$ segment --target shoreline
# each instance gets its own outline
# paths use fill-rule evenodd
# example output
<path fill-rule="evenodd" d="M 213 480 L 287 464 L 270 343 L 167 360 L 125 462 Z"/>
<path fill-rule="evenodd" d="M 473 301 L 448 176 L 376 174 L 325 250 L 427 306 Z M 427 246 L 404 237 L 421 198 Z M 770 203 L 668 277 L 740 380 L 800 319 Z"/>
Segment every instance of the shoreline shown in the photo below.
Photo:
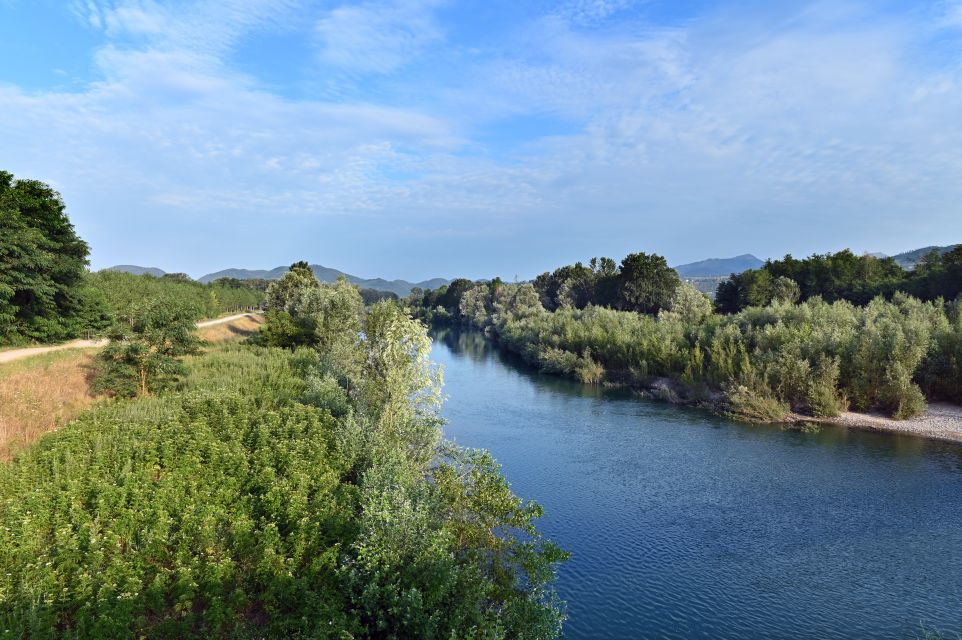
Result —
<path fill-rule="evenodd" d="M 816 418 L 792 414 L 792 423 L 808 423 L 883 433 L 902 435 L 909 435 L 926 439 L 962 445 L 962 407 L 944 402 L 931 402 L 923 416 L 906 420 L 895 420 L 881 414 L 869 413 L 846 412 L 835 418 Z"/>
<path fill-rule="evenodd" d="M 925 415 L 907 420 L 896 420 L 878 412 L 864 413 L 847 411 L 836 417 L 815 417 L 792 412 L 779 421 L 765 422 L 759 424 L 791 426 L 813 425 L 837 427 L 897 435 L 908 435 L 935 441 L 962 445 L 962 406 L 944 402 L 928 402 Z M 626 389 L 650 400 L 683 406 L 700 408 L 720 416 L 737 421 L 737 417 L 730 415 L 724 408 L 724 395 L 717 390 L 710 390 L 705 396 L 696 398 L 691 395 L 692 390 L 679 381 L 668 377 L 657 377 L 643 384 L 614 380 L 601 382 L 599 386 Z M 538 370 L 537 366 L 527 362 L 522 354 L 507 348 L 496 336 L 481 332 L 485 339 L 491 342 L 498 350 L 518 358 L 528 366 Z M 429 326 L 452 329 L 451 325 L 429 322 L 422 319 Z M 548 373 L 562 378 L 578 381 L 574 376 L 561 373 Z"/>

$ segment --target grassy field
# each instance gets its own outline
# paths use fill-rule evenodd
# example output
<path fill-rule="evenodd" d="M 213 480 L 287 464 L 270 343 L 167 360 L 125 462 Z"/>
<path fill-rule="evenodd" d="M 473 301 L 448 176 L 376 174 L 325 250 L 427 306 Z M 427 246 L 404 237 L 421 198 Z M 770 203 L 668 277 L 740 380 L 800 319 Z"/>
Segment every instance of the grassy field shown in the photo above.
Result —
<path fill-rule="evenodd" d="M 96 349 L 77 349 L 44 354 L 0 365 L 0 462 L 9 460 L 14 454 L 34 442 L 41 436 L 69 422 L 98 400 L 91 387 L 96 373 Z M 262 322 L 260 318 L 245 317 L 232 322 L 202 328 L 198 333 L 201 338 L 214 345 L 239 341 L 257 332 Z"/>
<path fill-rule="evenodd" d="M 259 316 L 246 316 L 233 322 L 214 325 L 202 328 L 198 332 L 199 337 L 204 340 L 213 343 L 220 343 L 238 340 L 246 338 L 257 333 L 264 320 Z"/>
<path fill-rule="evenodd" d="M 44 434 L 70 421 L 95 402 L 96 398 L 91 390 L 95 369 L 95 350 L 86 349 L 49 353 L 0 366 L 0 461 L 6 461 L 17 451 L 28 445 Z"/>

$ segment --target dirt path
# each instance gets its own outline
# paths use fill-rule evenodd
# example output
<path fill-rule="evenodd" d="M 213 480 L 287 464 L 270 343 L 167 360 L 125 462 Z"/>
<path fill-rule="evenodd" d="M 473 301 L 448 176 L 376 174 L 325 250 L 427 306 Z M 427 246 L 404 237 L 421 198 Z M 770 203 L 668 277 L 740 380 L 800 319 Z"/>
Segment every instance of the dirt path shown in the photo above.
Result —
<path fill-rule="evenodd" d="M 107 345 L 107 340 L 78 340 L 58 345 L 23 348 L 0 352 L 0 364 L 36 355 L 69 349 L 100 347 Z M 246 317 L 256 315 L 251 313 L 244 313 L 197 323 L 197 328 L 202 328 L 234 321 Z"/>

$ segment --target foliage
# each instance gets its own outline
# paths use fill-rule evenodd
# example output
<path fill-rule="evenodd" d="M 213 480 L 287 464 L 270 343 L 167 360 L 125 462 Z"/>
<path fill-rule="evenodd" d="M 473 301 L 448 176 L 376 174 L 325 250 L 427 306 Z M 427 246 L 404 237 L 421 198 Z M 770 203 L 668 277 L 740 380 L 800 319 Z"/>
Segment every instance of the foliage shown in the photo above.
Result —
<path fill-rule="evenodd" d="M 939 298 L 952 300 L 962 293 L 962 245 L 944 254 L 934 251 L 924 257 L 912 271 L 905 271 L 891 258 L 880 258 L 869 255 L 858 256 L 848 250 L 809 257 L 800 260 L 788 255 L 782 260 L 769 261 L 760 269 L 735 274 L 719 285 L 716 296 L 716 305 L 720 312 L 734 313 L 750 306 L 763 306 L 773 301 L 790 301 L 805 300 L 818 296 L 827 301 L 846 300 L 863 306 L 879 295 L 889 298 L 899 291 L 911 294 L 922 300 L 933 301 Z"/>
<path fill-rule="evenodd" d="M 646 313 L 656 313 L 660 310 L 667 307 L 680 281 L 676 272 L 670 268 L 664 258 L 653 254 L 637 253 L 628 256 L 622 260 L 620 272 L 618 276 L 619 308 Z"/>
<path fill-rule="evenodd" d="M 295 309 L 273 312 L 314 318 L 314 348 L 281 349 L 236 344 L 183 360 L 189 371 L 174 393 L 105 405 L 45 439 L 0 470 L 0 627 L 25 637 L 95 637 L 550 638 L 560 634 L 561 606 L 549 586 L 556 566 L 566 555 L 540 536 L 534 526 L 541 507 L 515 497 L 489 455 L 456 448 L 440 441 L 440 375 L 427 358 L 430 345 L 423 327 L 394 304 L 382 301 L 365 314 L 355 288 L 306 287 Z"/>
<path fill-rule="evenodd" d="M 709 300 L 687 283 L 677 286 L 658 317 L 594 306 L 560 305 L 551 313 L 536 303 L 530 285 L 509 285 L 498 282 L 477 284 L 463 294 L 459 311 L 462 320 L 494 337 L 503 346 L 544 371 L 592 382 L 611 381 L 648 387 L 662 377 L 674 380 L 693 402 L 721 393 L 728 397 L 726 412 L 735 409 L 749 418 L 759 420 L 793 411 L 818 417 L 835 417 L 852 406 L 861 411 L 878 410 L 900 419 L 924 413 L 926 396 L 962 402 L 962 303 L 926 302 L 898 293 L 889 300 L 879 297 L 860 307 L 841 299 L 830 303 L 817 296 L 799 304 L 793 301 L 797 294 L 795 283 L 780 275 L 768 289 L 776 291 L 772 301 L 729 315 L 714 314 Z"/>
<path fill-rule="evenodd" d="M 393 292 L 377 290 L 373 289 L 361 288 L 359 292 L 365 306 L 370 306 L 382 301 L 392 301 L 396 302 L 400 300 L 399 296 Z"/>
<path fill-rule="evenodd" d="M 80 335 L 86 329 L 103 329 L 109 322 L 104 304 L 87 285 L 85 278 L 89 247 L 77 235 L 65 212 L 65 205 L 59 194 L 49 186 L 36 180 L 16 179 L 8 172 L 0 171 L 0 344 L 27 341 L 56 341 Z"/>
<path fill-rule="evenodd" d="M 728 389 L 727 398 L 729 408 L 728 412 L 731 417 L 753 423 L 776 423 L 784 420 L 789 412 L 788 404 L 777 399 L 764 387 L 758 389 L 738 384 L 734 384 Z"/>
<path fill-rule="evenodd" d="M 171 386 L 184 371 L 178 358 L 196 351 L 199 342 L 195 334 L 194 309 L 178 300 L 161 298 L 149 300 L 133 310 L 130 317 L 121 319 L 110 331 L 108 345 L 101 353 L 102 369 L 95 385 L 96 390 L 120 397 L 144 396 Z"/>
<path fill-rule="evenodd" d="M 186 278 L 165 276 L 159 278 L 149 275 L 134 275 L 122 272 L 104 270 L 89 275 L 90 286 L 100 292 L 115 316 L 120 317 L 129 316 L 135 308 L 145 300 L 159 298 L 175 299 L 185 306 L 190 306 L 195 319 L 218 316 L 226 312 L 260 306 L 264 295 L 241 281 L 231 282 L 219 280 L 207 285 Z"/>

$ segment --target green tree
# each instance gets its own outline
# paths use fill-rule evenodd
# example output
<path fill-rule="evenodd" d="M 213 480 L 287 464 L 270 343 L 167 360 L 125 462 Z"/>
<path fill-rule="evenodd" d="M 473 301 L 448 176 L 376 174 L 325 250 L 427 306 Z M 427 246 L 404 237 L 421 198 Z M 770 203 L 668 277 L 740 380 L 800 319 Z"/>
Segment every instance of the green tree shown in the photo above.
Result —
<path fill-rule="evenodd" d="M 271 284 L 267 289 L 265 306 L 267 310 L 282 310 L 297 316 L 299 307 L 306 292 L 317 288 L 320 284 L 307 262 L 301 260 L 291 265 L 289 271 L 279 280 Z"/>
<path fill-rule="evenodd" d="M 712 314 L 713 308 L 711 299 L 697 289 L 690 282 L 683 282 L 677 287 L 670 300 L 668 307 L 671 311 L 677 313 L 686 322 L 692 324 L 699 324 Z"/>
<path fill-rule="evenodd" d="M 65 212 L 65 205 L 59 194 L 46 184 L 35 180 L 16 179 L 8 172 L 0 171 L 0 315 L 7 319 L 0 331 L 0 338 L 9 341 L 22 339 L 48 341 L 74 337 L 83 329 L 77 319 L 86 304 L 84 283 L 89 247 L 77 235 Z"/>
<path fill-rule="evenodd" d="M 619 305 L 622 309 L 644 313 L 653 314 L 668 306 L 680 282 L 677 272 L 669 266 L 662 256 L 638 253 L 627 256 L 622 260 L 619 278 Z"/>
<path fill-rule="evenodd" d="M 145 396 L 170 386 L 184 370 L 179 358 L 197 351 L 199 341 L 195 332 L 195 309 L 176 300 L 162 298 L 148 301 L 134 311 L 130 318 L 124 318 L 110 330 L 108 346 L 101 352 L 102 370 L 97 382 L 97 388 L 119 396 L 130 397 L 136 395 Z"/>

